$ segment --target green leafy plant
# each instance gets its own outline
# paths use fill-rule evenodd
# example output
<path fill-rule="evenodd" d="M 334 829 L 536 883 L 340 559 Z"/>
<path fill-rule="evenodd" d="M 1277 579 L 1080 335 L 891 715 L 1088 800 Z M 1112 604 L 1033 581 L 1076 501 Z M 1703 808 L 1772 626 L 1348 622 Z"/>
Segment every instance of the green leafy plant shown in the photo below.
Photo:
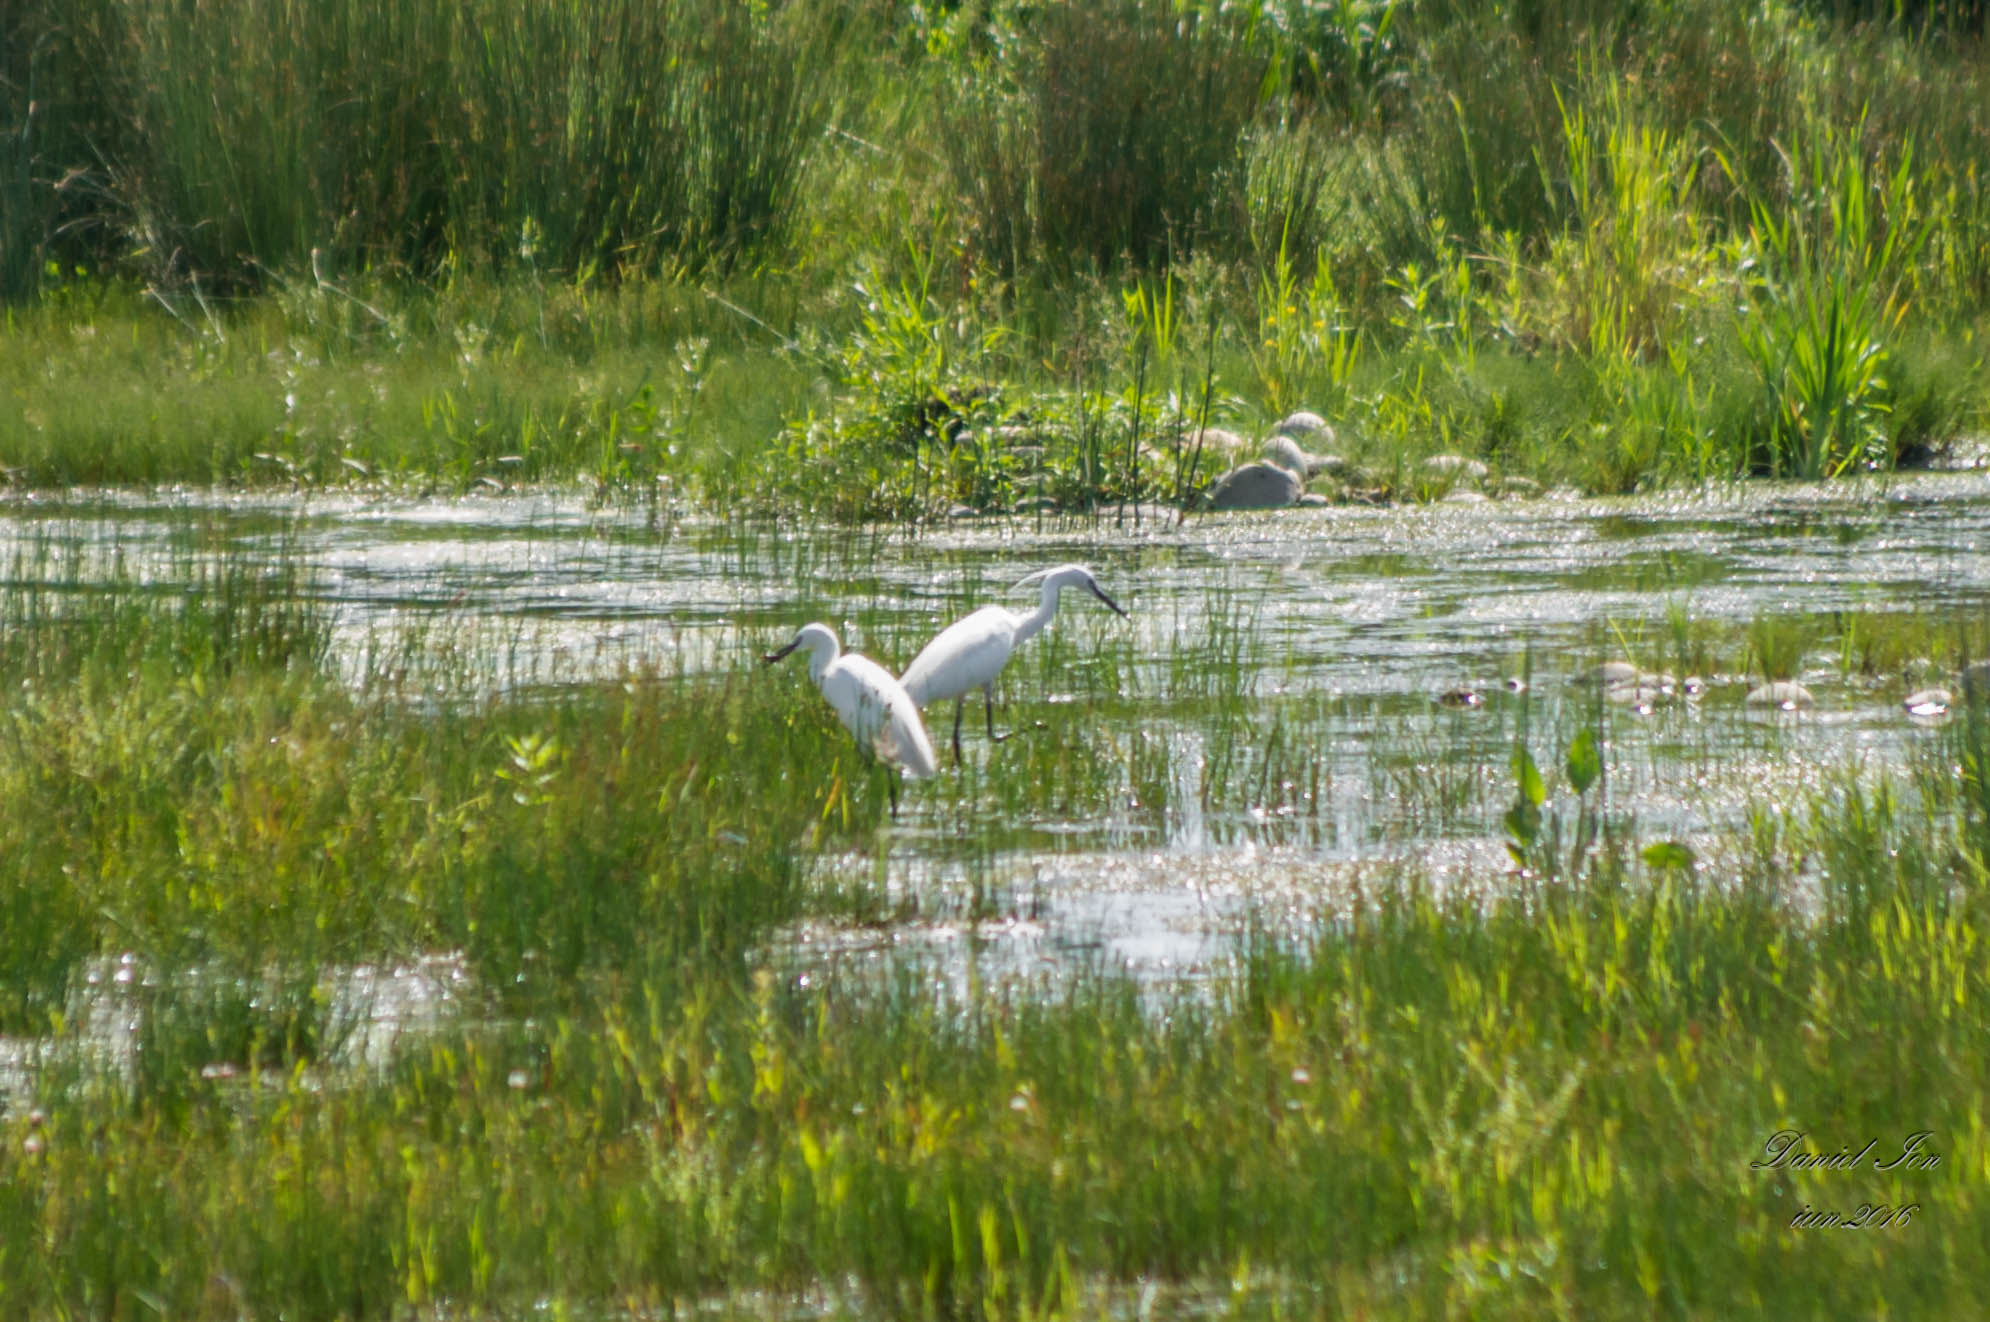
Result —
<path fill-rule="evenodd" d="M 1807 152 L 1791 150 L 1787 162 L 1800 205 L 1782 209 L 1759 197 L 1752 200 L 1751 240 L 1763 259 L 1751 301 L 1740 318 L 1740 341 L 1762 382 L 1766 423 L 1761 464 L 1772 476 L 1836 477 L 1855 468 L 1889 467 L 1893 458 L 1885 423 L 1893 395 L 1886 376 L 1887 342 L 1898 333 L 1907 309 L 1913 269 L 1933 224 L 1918 196 L 1912 142 L 1901 144 L 1897 166 L 1874 177 L 1857 148 L 1860 125 L 1843 136 L 1826 128 Z"/>
<path fill-rule="evenodd" d="M 1547 783 L 1524 743 L 1516 742 L 1509 762 L 1516 786 L 1516 800 L 1503 819 L 1507 834 L 1507 849 L 1517 866 L 1530 874 L 1549 879 L 1582 873 L 1604 832 L 1604 797 L 1600 788 L 1595 802 L 1587 797 L 1589 789 L 1600 785 L 1604 771 L 1599 742 L 1593 728 L 1583 728 L 1570 742 L 1562 769 L 1565 782 L 1578 798 L 1579 805 L 1572 833 L 1565 841 L 1563 815 L 1557 806 L 1543 813 L 1548 797 Z"/>

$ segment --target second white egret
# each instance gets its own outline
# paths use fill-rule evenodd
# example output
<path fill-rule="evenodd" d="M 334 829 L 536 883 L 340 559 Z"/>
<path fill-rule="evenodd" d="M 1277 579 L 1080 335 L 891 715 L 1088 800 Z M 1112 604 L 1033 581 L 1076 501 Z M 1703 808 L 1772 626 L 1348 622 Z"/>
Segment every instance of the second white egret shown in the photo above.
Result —
<path fill-rule="evenodd" d="M 811 623 L 802 627 L 787 645 L 762 657 L 766 663 L 775 663 L 801 647 L 809 651 L 809 675 L 864 752 L 891 766 L 901 766 L 913 777 L 933 776 L 938 766 L 916 702 L 886 669 L 859 653 L 843 653 L 836 633 L 824 623 Z M 890 789 L 894 816 L 897 804 L 896 771 Z"/>
<path fill-rule="evenodd" d="M 1033 573 L 1017 583 L 1018 588 L 1042 579 L 1041 603 L 1034 612 L 1019 612 L 997 605 L 984 606 L 948 626 L 925 646 L 900 678 L 912 701 L 922 709 L 949 698 L 957 699 L 952 742 L 957 763 L 961 758 L 960 732 L 965 695 L 977 687 L 983 691 L 987 732 L 992 742 L 1006 737 L 995 734 L 992 710 L 993 684 L 1019 646 L 1044 628 L 1055 615 L 1061 588 L 1084 588 L 1123 618 L 1127 613 L 1100 586 L 1087 567 L 1073 563 Z"/>

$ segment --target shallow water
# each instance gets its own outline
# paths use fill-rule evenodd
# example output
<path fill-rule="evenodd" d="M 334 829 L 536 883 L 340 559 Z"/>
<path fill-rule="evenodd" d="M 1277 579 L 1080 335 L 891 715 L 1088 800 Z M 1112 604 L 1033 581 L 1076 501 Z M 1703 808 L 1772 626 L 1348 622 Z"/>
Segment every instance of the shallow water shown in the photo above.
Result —
<path fill-rule="evenodd" d="M 582 496 L 556 492 L 447 499 L 116 494 L 18 502 L 0 514 L 0 555 L 41 538 L 89 559 L 120 557 L 143 580 L 170 591 L 189 542 L 296 554 L 337 623 L 339 656 L 353 675 L 409 631 L 448 636 L 481 654 L 483 682 L 502 687 L 581 684 L 638 664 L 697 673 L 740 667 L 818 617 L 897 670 L 930 633 L 972 603 L 1032 604 L 1005 586 L 1031 570 L 1070 559 L 1088 562 L 1132 617 L 1128 621 L 1075 596 L 1005 685 L 997 721 L 1028 728 L 1045 709 L 1106 687 L 1123 693 L 1121 728 L 1096 732 L 1129 766 L 1103 807 L 968 830 L 923 786 L 907 788 L 904 814 L 881 843 L 887 886 L 912 916 L 894 929 L 797 929 L 782 956 L 803 977 L 914 950 L 936 961 L 942 986 L 985 975 L 1031 983 L 1088 963 L 1125 966 L 1171 984 L 1223 966 L 1246 923 L 1286 914 L 1296 926 L 1411 868 L 1441 884 L 1484 884 L 1507 869 L 1499 822 L 1514 793 L 1507 758 L 1521 732 L 1546 769 L 1580 726 L 1595 725 L 1605 742 L 1609 810 L 1649 835 L 1708 845 L 1755 806 L 1789 800 L 1850 767 L 1872 776 L 1900 766 L 1930 733 L 1901 710 L 1906 674 L 1847 675 L 1845 614 L 1941 616 L 1974 638 L 1990 613 L 1990 474 L 1961 471 L 1823 487 L 1761 483 L 1657 498 L 1311 509 L 1188 519 L 969 520 L 915 536 L 717 525 L 650 509 L 592 508 Z M 1639 707 L 1604 700 L 1579 672 L 1613 657 L 1676 673 L 1682 634 L 1739 633 L 1772 616 L 1802 623 L 1812 641 L 1795 674 L 1818 698 L 1809 714 L 1761 713 L 1742 704 L 1756 675 L 1710 674 L 1704 696 Z M 975 711 L 965 722 L 969 773 L 1020 746 L 988 747 Z M 876 875 L 876 857 L 823 859 L 824 874 Z M 1476 710 L 1447 709 L 1437 697 L 1462 686 L 1482 696 Z M 944 763 L 951 708 L 928 713 Z M 767 682 L 805 684 L 798 666 Z"/>

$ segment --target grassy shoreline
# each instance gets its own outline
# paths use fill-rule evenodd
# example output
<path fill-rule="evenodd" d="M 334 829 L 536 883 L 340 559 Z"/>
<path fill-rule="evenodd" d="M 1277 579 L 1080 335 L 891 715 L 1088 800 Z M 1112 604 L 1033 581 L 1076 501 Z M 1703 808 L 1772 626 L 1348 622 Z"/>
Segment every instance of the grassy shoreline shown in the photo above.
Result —
<path fill-rule="evenodd" d="M 1851 22 L 1802 5 L 1390 4 L 1196 6 L 1125 0 L 1098 14 L 996 3 L 904 15 L 885 7 L 678 5 L 665 17 L 499 3 L 435 13 L 365 0 L 293 0 L 265 26 L 236 29 L 222 6 L 86 5 L 64 23 L 30 4 L 0 140 L 13 152 L 7 251 L 35 256 L 7 296 L 0 460 L 20 482 L 336 482 L 382 473 L 451 484 L 582 478 L 626 494 L 662 478 L 711 506 L 858 519 L 1184 495 L 1182 452 L 1205 425 L 1256 436 L 1294 408 L 1325 414 L 1353 471 L 1328 496 L 1415 500 L 1443 491 L 1418 466 L 1455 453 L 1509 475 L 1601 493 L 1763 474 L 1820 477 L 1920 461 L 1983 422 L 1982 353 L 1990 208 L 1977 158 L 1986 126 L 1976 34 L 1962 14 L 1928 24 Z M 87 56 L 92 76 L 30 113 L 24 90 Z M 458 93 L 448 107 L 410 87 L 417 67 Z M 218 59 L 239 99 L 206 97 Z"/>

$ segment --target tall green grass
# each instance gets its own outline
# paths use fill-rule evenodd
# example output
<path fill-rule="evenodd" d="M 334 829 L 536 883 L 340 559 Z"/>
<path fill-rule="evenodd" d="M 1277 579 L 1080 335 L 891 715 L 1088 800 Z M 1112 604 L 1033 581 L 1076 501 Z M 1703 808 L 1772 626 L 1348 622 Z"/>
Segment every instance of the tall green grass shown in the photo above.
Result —
<path fill-rule="evenodd" d="M 1435 452 L 1469 453 L 1510 474 L 1604 491 L 1759 474 L 1819 476 L 1930 459 L 1976 423 L 1990 215 L 1977 158 L 1990 102 L 1964 30 L 1944 23 L 1846 24 L 1797 6 L 1506 4 L 983 5 L 907 13 L 820 5 L 384 6 L 373 0 L 296 0 L 246 16 L 213 4 L 30 6 L 6 68 L 7 277 L 25 293 L 56 263 L 62 285 L 5 327 L 20 409 L 0 413 L 0 461 L 31 483 L 203 480 L 325 483 L 349 472 L 471 485 L 582 478 L 609 492 L 693 491 L 710 503 L 859 519 L 1196 497 L 1173 441 L 1213 423 L 1252 432 L 1298 406 L 1330 413 L 1355 468 L 1332 488 L 1375 498 L 1429 495 L 1416 465 Z M 59 73 L 66 91 L 29 116 L 25 89 Z"/>
<path fill-rule="evenodd" d="M 884 808 L 882 791 L 815 701 L 789 687 L 631 671 L 620 683 L 540 698 L 471 698 L 473 676 L 376 660 L 366 687 L 355 694 L 332 665 L 330 626 L 301 564 L 280 556 L 273 567 L 226 548 L 194 549 L 168 573 L 189 588 L 158 593 L 130 570 L 92 568 L 37 542 L 8 588 L 1 662 L 15 697 L 0 723 L 8 801 L 37 808 L 7 815 L 5 1028 L 36 1032 L 70 1012 L 93 959 L 129 952 L 152 978 L 161 1001 L 275 981 L 322 1011 L 315 988 L 328 969 L 434 949 L 459 949 L 493 992 L 563 999 L 603 980 L 660 975 L 686 959 L 734 960 L 800 903 L 802 843 L 864 831 Z M 429 691 L 403 691 L 410 673 Z"/>
<path fill-rule="evenodd" d="M 1242 135 L 1256 113 L 1265 64 L 1233 17 L 1156 0 L 1116 0 L 1104 6 L 1054 4 L 1031 16 L 945 110 L 944 136 L 953 187 L 969 203 L 978 243 L 994 269 L 1009 275 L 1040 264 L 1102 270 L 1124 259 L 1149 267 L 1184 257 L 1235 226 Z"/>
<path fill-rule="evenodd" d="M 1826 134 L 1813 146 L 1813 157 L 1791 159 L 1792 186 L 1805 201 L 1789 213 L 1756 202 L 1752 236 L 1771 267 L 1756 305 L 1744 321 L 1740 340 L 1763 382 L 1769 416 L 1766 464 L 1772 473 L 1815 478 L 1837 475 L 1853 467 L 1889 467 L 1894 454 L 1877 416 L 1890 411 L 1891 392 L 1886 379 L 1887 341 L 1896 335 L 1912 292 L 1919 255 L 1934 224 L 1920 200 L 1910 143 L 1893 171 L 1874 180 L 1852 145 Z"/>
<path fill-rule="evenodd" d="M 894 825 L 875 774 L 801 674 L 740 662 L 706 678 L 653 669 L 507 694 L 445 616 L 369 665 L 348 665 L 312 567 L 281 523 L 244 545 L 228 523 L 195 513 L 158 548 L 125 550 L 90 523 L 37 525 L 0 585 L 0 1277 L 19 1316 L 658 1312 L 681 1299 L 759 1317 L 800 1298 L 853 1312 L 1038 1318 L 1222 1304 L 1242 1314 L 1758 1316 L 1979 1309 L 1984 1279 L 1986 880 L 1990 878 L 1989 726 L 1966 702 L 1891 785 L 1852 775 L 1756 813 L 1757 826 L 1689 854 L 1643 834 L 1606 799 L 1627 741 L 1520 725 L 1486 741 L 1427 725 L 1377 748 L 1430 810 L 1467 822 L 1496 794 L 1533 807 L 1503 828 L 1523 868 L 1441 888 L 1412 862 L 1369 873 L 1321 918 L 1252 917 L 1234 967 L 1173 991 L 1090 966 L 1047 988 L 971 951 L 943 970 L 912 957 L 832 959 L 790 939 L 796 919 L 869 922 L 894 912 L 881 883 L 897 849 L 974 868 L 1050 823 L 1173 813 L 1303 809 L 1337 710 L 1322 694 L 1260 696 L 1256 678 L 1275 662 L 1260 603 L 1234 590 L 1189 605 L 1168 634 L 1208 640 L 1143 657 L 1118 617 L 1072 605 L 1012 666 L 1016 688 L 1063 699 L 1007 707 L 1020 735 L 909 791 Z M 446 1009 L 366 1054 L 359 977 L 429 956 L 462 973 Z M 864 534 L 806 540 L 774 527 L 740 538 L 741 566 L 803 584 L 865 564 Z M 1920 1130 L 1940 1164 L 1849 1171 L 1762 1169 L 1767 1143 L 1792 1128 L 1825 1153 L 1874 1139 L 1889 1157 Z M 779 609 L 784 624 L 821 614 L 887 662 L 908 656 L 925 626 L 802 591 Z M 1795 655 L 1821 638 L 1771 640 L 1767 626 L 1697 644 L 1704 653 Z M 1804 1209 L 1850 1218 L 1863 1203 L 1915 1210 L 1860 1231 L 1800 1229 Z M 946 617 L 990 595 L 965 579 L 931 603 Z M 1903 625 L 1878 660 L 1937 645 Z M 1681 611 L 1667 641 L 1687 660 L 1697 643 Z M 1812 1271 L 1822 1236 L 1851 1271 Z M 920 914 L 947 913 L 918 867 Z"/>
<path fill-rule="evenodd" d="M 154 267 L 172 274 L 260 284 L 266 272 L 334 274 L 384 265 L 432 273 L 459 264 L 513 273 L 653 272 L 667 264 L 722 268 L 778 247 L 792 220 L 803 166 L 836 93 L 808 13 L 718 4 L 579 6 L 497 3 L 466 8 L 383 4 L 367 0 L 299 0 L 246 14 L 224 5 L 116 5 L 87 15 L 107 45 L 99 54 L 124 74 L 132 154 L 116 163 L 119 184 Z"/>

